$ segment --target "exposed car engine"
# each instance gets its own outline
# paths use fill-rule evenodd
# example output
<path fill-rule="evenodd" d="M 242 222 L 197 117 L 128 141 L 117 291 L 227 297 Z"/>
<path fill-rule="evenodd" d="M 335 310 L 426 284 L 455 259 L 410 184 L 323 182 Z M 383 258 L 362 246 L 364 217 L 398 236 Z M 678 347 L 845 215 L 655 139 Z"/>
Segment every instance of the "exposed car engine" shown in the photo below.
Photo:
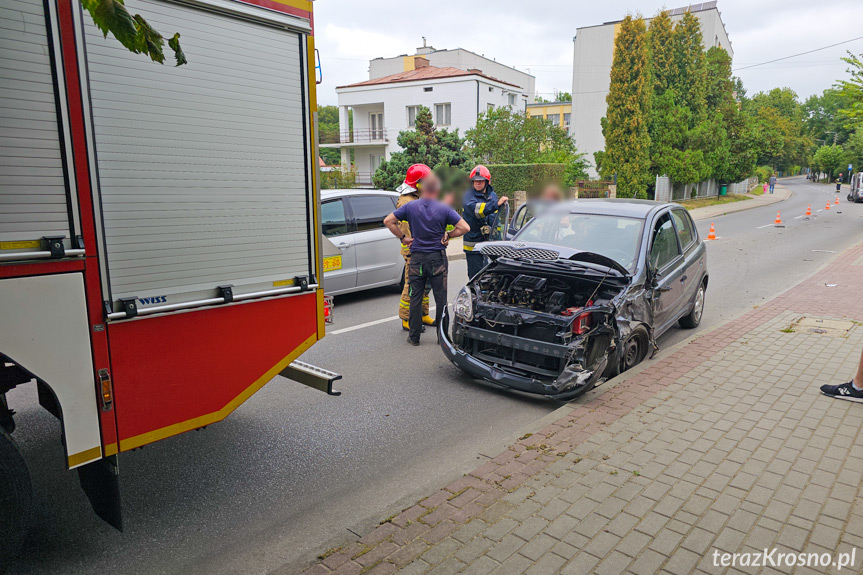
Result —
<path fill-rule="evenodd" d="M 493 303 L 522 308 L 553 314 L 570 315 L 574 310 L 608 301 L 617 291 L 612 286 L 607 287 L 594 282 L 554 276 L 541 276 L 511 273 L 488 273 L 479 278 L 476 285 L 479 289 L 479 300 L 484 303 Z"/>

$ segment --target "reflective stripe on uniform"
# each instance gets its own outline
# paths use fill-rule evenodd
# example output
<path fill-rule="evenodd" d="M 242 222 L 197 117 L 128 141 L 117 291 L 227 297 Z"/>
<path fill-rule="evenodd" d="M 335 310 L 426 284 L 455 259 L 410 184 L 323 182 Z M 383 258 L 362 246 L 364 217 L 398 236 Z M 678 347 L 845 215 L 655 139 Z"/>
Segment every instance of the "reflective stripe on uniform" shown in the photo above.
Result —
<path fill-rule="evenodd" d="M 465 240 L 464 242 L 463 240 L 463 247 L 464 251 L 473 251 L 475 246 L 477 242 L 469 241 Z"/>
<path fill-rule="evenodd" d="M 484 217 L 484 211 L 486 204 L 487 203 L 477 203 L 475 206 L 475 215 L 478 217 Z"/>

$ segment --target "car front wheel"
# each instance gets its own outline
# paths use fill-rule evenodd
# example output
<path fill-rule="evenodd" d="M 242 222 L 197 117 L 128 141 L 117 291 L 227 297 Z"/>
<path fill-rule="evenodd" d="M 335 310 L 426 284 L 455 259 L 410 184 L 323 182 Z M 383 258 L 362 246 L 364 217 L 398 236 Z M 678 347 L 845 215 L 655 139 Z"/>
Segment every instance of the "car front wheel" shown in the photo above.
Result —
<path fill-rule="evenodd" d="M 702 318 L 706 293 L 706 286 L 704 282 L 702 282 L 698 289 L 693 302 L 693 306 L 691 312 L 685 316 L 679 319 L 679 325 L 684 328 L 691 329 L 698 327 Z"/>
<path fill-rule="evenodd" d="M 648 350 L 650 344 L 649 335 L 646 329 L 642 326 L 637 326 L 626 340 L 623 345 L 619 371 L 623 372 L 636 366 L 647 356 Z"/>

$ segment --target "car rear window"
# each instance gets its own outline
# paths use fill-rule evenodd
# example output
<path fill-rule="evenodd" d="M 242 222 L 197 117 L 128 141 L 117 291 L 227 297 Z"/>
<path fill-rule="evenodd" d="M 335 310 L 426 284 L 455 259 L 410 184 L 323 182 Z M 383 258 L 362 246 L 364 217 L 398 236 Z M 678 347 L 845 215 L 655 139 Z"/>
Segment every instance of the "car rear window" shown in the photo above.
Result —
<path fill-rule="evenodd" d="M 643 219 L 615 216 L 571 213 L 565 214 L 555 212 L 539 215 L 531 221 L 517 234 L 516 239 L 520 241 L 541 242 L 599 254 L 614 260 L 631 272 L 635 267 L 642 235 Z"/>

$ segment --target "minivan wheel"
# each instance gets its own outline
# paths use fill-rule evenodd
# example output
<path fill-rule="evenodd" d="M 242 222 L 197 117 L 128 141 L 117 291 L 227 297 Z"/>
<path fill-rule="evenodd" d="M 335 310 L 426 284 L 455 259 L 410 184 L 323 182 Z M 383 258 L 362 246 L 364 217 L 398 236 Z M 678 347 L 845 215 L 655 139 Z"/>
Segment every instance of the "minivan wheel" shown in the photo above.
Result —
<path fill-rule="evenodd" d="M 4 430 L 0 430 L 0 574 L 5 573 L 20 550 L 29 529 L 33 506 L 30 474 L 25 462 L 14 440 Z"/>
<path fill-rule="evenodd" d="M 691 312 L 678 320 L 679 325 L 684 328 L 691 329 L 698 327 L 702 318 L 703 314 L 706 292 L 706 286 L 704 282 L 702 282 L 695 296 Z"/>
<path fill-rule="evenodd" d="M 636 366 L 646 357 L 649 344 L 649 335 L 646 329 L 642 326 L 638 326 L 632 332 L 623 345 L 620 366 L 620 372 L 626 371 Z"/>

